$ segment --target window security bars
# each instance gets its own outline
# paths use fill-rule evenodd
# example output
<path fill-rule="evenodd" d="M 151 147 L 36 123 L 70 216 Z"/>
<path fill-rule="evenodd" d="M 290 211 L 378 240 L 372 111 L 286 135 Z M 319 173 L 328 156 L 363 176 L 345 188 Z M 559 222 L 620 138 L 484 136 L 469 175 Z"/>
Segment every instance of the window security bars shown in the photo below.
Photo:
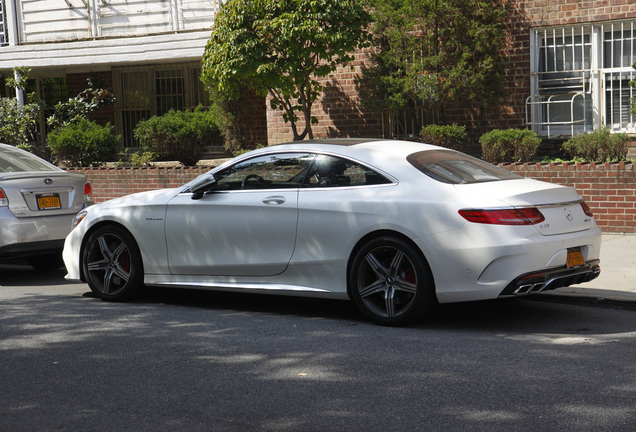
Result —
<path fill-rule="evenodd" d="M 636 127 L 635 123 L 636 119 L 630 110 L 631 101 L 636 95 L 633 88 L 628 85 L 630 81 L 636 79 L 635 71 L 632 66 L 636 60 L 636 22 L 629 23 L 614 23 L 603 25 L 600 30 L 603 36 L 602 55 L 604 73 L 605 125 L 614 131 L 634 130 Z"/>
<path fill-rule="evenodd" d="M 633 88 L 627 84 L 636 77 L 632 64 L 636 59 L 636 21 L 631 21 L 546 29 L 534 29 L 531 34 L 531 94 L 526 101 L 526 122 L 540 135 L 550 137 L 566 137 L 608 126 L 613 132 L 636 132 L 635 116 L 630 111 L 631 100 L 636 96 Z"/>
<path fill-rule="evenodd" d="M 196 108 L 199 104 L 206 105 L 207 97 L 199 77 L 200 73 L 200 63 L 185 63 L 181 64 L 113 68 L 116 99 L 115 110 L 118 118 L 117 127 L 117 133 L 121 134 L 124 148 L 138 148 L 139 144 L 134 136 L 134 130 L 139 121 L 146 120 L 155 115 L 163 115 L 171 109 L 179 110 Z M 210 150 L 216 151 L 221 149 L 214 148 Z"/>
<path fill-rule="evenodd" d="M 591 128 L 592 103 L 590 83 L 590 67 L 592 55 L 591 27 L 582 27 L 578 28 L 542 30 L 535 30 L 532 39 L 535 43 L 534 50 L 534 67 L 532 73 L 533 93 L 526 99 L 526 122 L 533 127 L 538 134 L 550 137 L 575 134 L 584 132 Z"/>
<path fill-rule="evenodd" d="M 439 113 L 437 108 L 433 106 L 419 106 L 414 108 L 406 109 L 400 111 L 390 110 L 383 111 L 383 137 L 393 139 L 417 139 L 423 126 L 439 123 Z"/>

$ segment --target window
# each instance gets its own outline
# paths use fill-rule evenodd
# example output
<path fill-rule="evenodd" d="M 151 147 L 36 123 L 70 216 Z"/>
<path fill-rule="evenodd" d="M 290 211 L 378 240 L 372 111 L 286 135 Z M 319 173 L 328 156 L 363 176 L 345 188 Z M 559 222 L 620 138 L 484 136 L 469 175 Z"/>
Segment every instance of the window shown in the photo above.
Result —
<path fill-rule="evenodd" d="M 6 173 L 17 172 L 42 171 L 46 172 L 59 170 L 58 168 L 32 154 L 19 149 L 8 146 L 2 148 L 2 152 L 0 152 L 0 172 Z"/>
<path fill-rule="evenodd" d="M 415 108 L 405 109 L 400 111 L 390 110 L 383 111 L 383 134 L 384 138 L 395 139 L 407 139 L 417 137 L 424 126 L 432 124 L 437 124 L 439 121 L 439 113 L 436 107 L 430 106 L 420 106 Z"/>
<path fill-rule="evenodd" d="M 47 124 L 46 126 L 46 119 L 50 116 L 54 114 L 56 104 L 63 102 L 67 102 L 69 98 L 67 87 L 67 81 L 65 77 L 53 77 L 49 78 L 43 78 L 40 80 L 41 92 L 40 90 L 41 98 L 45 104 L 42 121 L 45 126 L 46 133 L 50 132 Z"/>
<path fill-rule="evenodd" d="M 302 153 L 282 153 L 272 155 L 258 156 L 239 163 L 223 170 L 215 174 L 216 184 L 215 190 L 285 189 L 290 188 L 319 188 L 387 184 L 392 182 L 382 175 L 368 168 L 349 160 L 333 156 Z"/>
<path fill-rule="evenodd" d="M 282 153 L 255 157 L 234 165 L 215 174 L 216 183 L 216 190 L 242 190 L 296 188 L 300 187 L 314 158 L 314 155 L 303 153 Z"/>
<path fill-rule="evenodd" d="M 303 187 L 313 188 L 355 186 L 384 184 L 393 183 L 382 175 L 370 169 L 352 161 L 333 156 L 323 155 L 319 155 L 304 183 Z"/>
<path fill-rule="evenodd" d="M 8 31 L 7 24 L 7 17 L 5 7 L 4 0 L 0 0 L 0 46 L 5 46 L 9 45 Z"/>
<path fill-rule="evenodd" d="M 407 158 L 408 162 L 422 172 L 433 179 L 443 183 L 454 184 L 464 184 L 519 179 L 522 177 L 486 162 L 459 152 L 444 150 L 429 150 L 411 154 Z"/>
<path fill-rule="evenodd" d="M 199 79 L 200 69 L 200 63 L 187 63 L 181 64 L 114 68 L 115 90 L 116 98 L 117 133 L 122 135 L 123 144 L 125 148 L 140 147 L 133 134 L 134 128 L 140 121 L 145 120 L 155 115 L 163 115 L 171 109 L 179 110 L 196 108 L 199 104 L 206 105 L 208 99 L 205 93 L 203 85 Z M 219 147 L 209 149 L 214 151 L 223 150 Z"/>
<path fill-rule="evenodd" d="M 550 137 L 567 137 L 605 127 L 617 132 L 635 132 L 636 128 L 634 116 L 629 109 L 632 98 L 636 95 L 628 83 L 636 77 L 631 66 L 636 59 L 636 21 L 592 24 L 556 28 L 534 29 L 531 33 L 531 94 L 526 101 L 526 122 L 540 135 Z"/>
<path fill-rule="evenodd" d="M 605 110 L 604 109 L 605 119 L 604 124 L 614 131 L 621 131 L 634 130 L 636 125 L 634 115 L 630 113 L 630 105 L 632 98 L 636 97 L 633 88 L 627 84 L 636 78 L 635 70 L 631 67 L 636 59 L 636 21 L 628 23 L 606 24 L 601 27 L 603 39 L 602 53 L 603 71 Z"/>

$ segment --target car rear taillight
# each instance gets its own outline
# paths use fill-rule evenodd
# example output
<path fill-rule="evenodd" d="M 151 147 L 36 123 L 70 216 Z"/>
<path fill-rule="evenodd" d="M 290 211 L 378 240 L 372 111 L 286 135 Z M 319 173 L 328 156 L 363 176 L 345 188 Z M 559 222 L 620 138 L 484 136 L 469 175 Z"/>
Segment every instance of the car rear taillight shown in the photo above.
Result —
<path fill-rule="evenodd" d="M 90 183 L 88 182 L 86 182 L 84 189 L 84 201 L 92 201 L 92 187 Z"/>
<path fill-rule="evenodd" d="M 537 224 L 545 220 L 543 214 L 536 208 L 520 208 L 518 209 L 513 208 L 509 209 L 476 209 L 460 210 L 459 214 L 470 222 L 476 223 L 502 225 L 532 225 Z"/>
<path fill-rule="evenodd" d="M 4 207 L 8 206 L 9 202 L 3 190 L 0 187 L 0 207 Z"/>
<path fill-rule="evenodd" d="M 580 204 L 585 214 L 590 217 L 594 217 L 593 213 L 591 209 L 585 202 L 586 201 L 582 201 Z"/>

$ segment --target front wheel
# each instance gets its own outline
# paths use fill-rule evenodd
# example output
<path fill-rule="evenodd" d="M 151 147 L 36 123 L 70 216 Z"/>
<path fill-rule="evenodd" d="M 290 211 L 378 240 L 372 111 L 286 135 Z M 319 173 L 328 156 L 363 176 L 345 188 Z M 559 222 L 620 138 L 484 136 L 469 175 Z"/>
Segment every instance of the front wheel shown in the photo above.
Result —
<path fill-rule="evenodd" d="M 100 298 L 112 301 L 122 301 L 130 298 L 137 294 L 143 283 L 143 272 L 141 256 L 139 249 L 133 237 L 125 230 L 117 226 L 104 226 L 91 234 L 83 250 L 82 257 L 83 271 L 90 289 Z"/>
<path fill-rule="evenodd" d="M 437 303 L 433 279 L 428 265 L 418 249 L 409 243 L 397 237 L 380 237 L 367 242 L 356 254 L 352 262 L 349 278 L 349 286 L 352 299 L 362 313 L 376 323 L 387 325 L 404 325 L 422 318 L 433 309 Z"/>

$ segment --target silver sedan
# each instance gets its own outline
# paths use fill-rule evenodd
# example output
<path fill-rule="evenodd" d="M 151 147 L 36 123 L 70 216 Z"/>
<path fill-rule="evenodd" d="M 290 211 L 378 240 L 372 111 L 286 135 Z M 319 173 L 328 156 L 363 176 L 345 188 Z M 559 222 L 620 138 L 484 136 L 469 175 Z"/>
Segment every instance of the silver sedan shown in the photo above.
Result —
<path fill-rule="evenodd" d="M 573 189 L 523 178 L 468 155 L 431 145 L 398 141 L 345 139 L 274 146 L 244 154 L 181 187 L 141 193 L 93 206 L 78 215 L 77 225 L 65 242 L 64 257 L 69 279 L 86 281 L 97 296 L 107 300 L 124 300 L 138 293 L 141 287 L 180 287 L 346 299 L 351 299 L 369 319 L 385 325 L 405 324 L 424 317 L 439 302 L 452 302 L 518 296 L 588 281 L 598 276 L 601 233 L 588 206 Z"/>
<path fill-rule="evenodd" d="M 66 172 L 30 153 L 10 145 L 0 144 L 0 259 L 9 259 L 26 257 L 35 268 L 43 270 L 58 268 L 63 265 L 61 254 L 65 238 L 71 230 L 71 223 L 75 215 L 92 202 L 91 187 L 82 174 Z"/>

